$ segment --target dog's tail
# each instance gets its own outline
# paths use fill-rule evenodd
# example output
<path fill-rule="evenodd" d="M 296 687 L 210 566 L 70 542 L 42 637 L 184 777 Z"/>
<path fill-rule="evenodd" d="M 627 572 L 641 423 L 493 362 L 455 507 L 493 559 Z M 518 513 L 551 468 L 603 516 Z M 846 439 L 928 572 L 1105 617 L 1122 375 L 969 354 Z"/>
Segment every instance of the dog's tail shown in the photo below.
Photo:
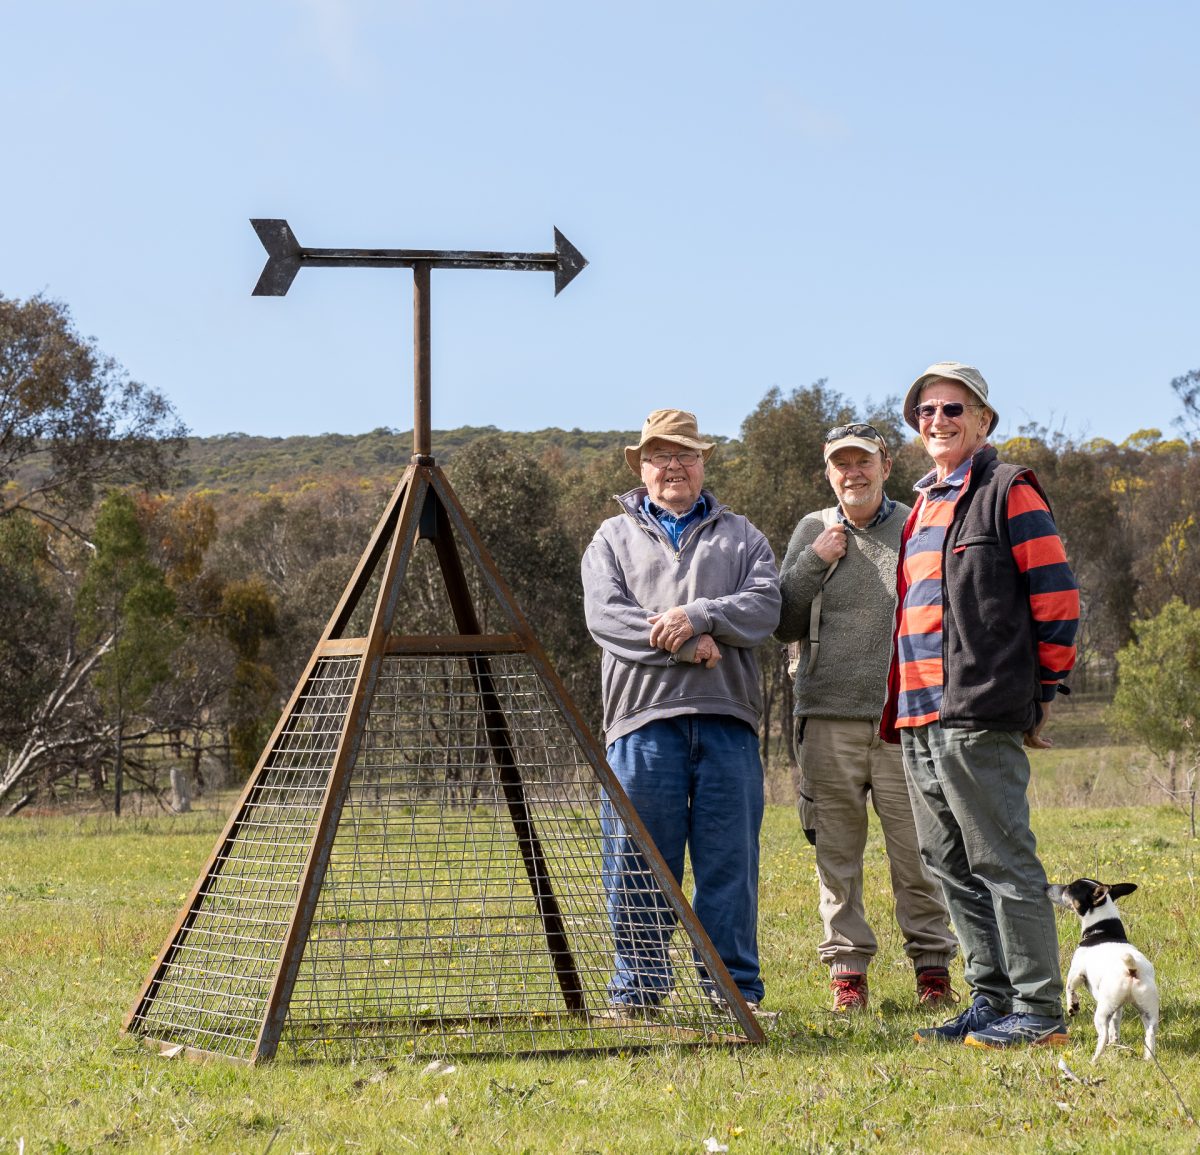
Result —
<path fill-rule="evenodd" d="M 1131 952 L 1126 951 L 1122 953 L 1121 958 L 1129 978 L 1136 981 L 1141 978 L 1138 962 Z"/>

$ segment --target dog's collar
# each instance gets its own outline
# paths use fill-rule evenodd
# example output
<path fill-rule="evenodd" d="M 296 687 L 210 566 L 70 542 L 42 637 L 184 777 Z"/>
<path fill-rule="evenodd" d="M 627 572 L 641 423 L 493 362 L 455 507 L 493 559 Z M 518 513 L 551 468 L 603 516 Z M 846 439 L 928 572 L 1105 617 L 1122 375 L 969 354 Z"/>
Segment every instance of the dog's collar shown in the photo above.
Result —
<path fill-rule="evenodd" d="M 1108 918 L 1095 923 L 1088 927 L 1083 933 L 1080 940 L 1079 946 L 1084 947 L 1096 945 L 1103 943 L 1129 943 L 1122 921 L 1118 918 Z"/>

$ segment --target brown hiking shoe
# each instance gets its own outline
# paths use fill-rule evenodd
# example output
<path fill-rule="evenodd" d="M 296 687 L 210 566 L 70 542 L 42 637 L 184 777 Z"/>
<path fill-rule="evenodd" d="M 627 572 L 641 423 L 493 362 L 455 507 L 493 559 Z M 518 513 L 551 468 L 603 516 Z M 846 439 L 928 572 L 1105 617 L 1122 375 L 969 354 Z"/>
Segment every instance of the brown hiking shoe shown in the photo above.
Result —
<path fill-rule="evenodd" d="M 866 1009 L 868 1004 L 868 984 L 866 974 L 855 972 L 838 972 L 833 975 L 830 985 L 834 993 L 833 1012 L 838 1013 L 847 1013 Z"/>
<path fill-rule="evenodd" d="M 948 968 L 937 966 L 927 966 L 916 970 L 916 982 L 918 1002 L 924 1007 L 932 1009 L 948 1007 L 960 1001 L 960 995 L 952 988 Z"/>

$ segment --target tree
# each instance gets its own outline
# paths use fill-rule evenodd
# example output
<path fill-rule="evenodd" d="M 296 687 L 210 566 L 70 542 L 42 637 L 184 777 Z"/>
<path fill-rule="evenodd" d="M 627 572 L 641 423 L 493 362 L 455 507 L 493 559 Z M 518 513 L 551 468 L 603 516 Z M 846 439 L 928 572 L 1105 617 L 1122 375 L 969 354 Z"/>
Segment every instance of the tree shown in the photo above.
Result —
<path fill-rule="evenodd" d="M 23 512 L 0 520 L 0 743 L 13 741 L 23 734 L 28 720 L 51 689 L 56 677 L 56 639 L 66 624 L 67 616 L 54 568 L 45 528 Z"/>
<path fill-rule="evenodd" d="M 1188 800 L 1194 838 L 1197 775 L 1200 770 L 1200 609 L 1188 607 L 1178 598 L 1170 600 L 1156 616 L 1137 626 L 1137 639 L 1118 652 L 1119 685 L 1109 714 L 1117 727 L 1145 744 L 1166 770 L 1166 779 L 1154 779 L 1175 804 Z M 1183 762 L 1182 780 L 1179 766 Z"/>
<path fill-rule="evenodd" d="M 229 693 L 230 740 L 235 764 L 244 771 L 252 769 L 265 742 L 277 712 L 274 708 L 279 681 L 270 667 L 259 660 L 263 640 L 277 635 L 278 625 L 275 603 L 264 581 L 252 579 L 247 581 L 229 583 L 223 593 L 221 615 L 223 629 L 237 657 Z"/>
<path fill-rule="evenodd" d="M 1171 380 L 1171 388 L 1176 394 L 1183 408 L 1183 414 L 1176 422 L 1180 427 L 1190 431 L 1193 436 L 1200 437 L 1200 369 L 1194 369 Z"/>
<path fill-rule="evenodd" d="M 113 359 L 100 353 L 93 340 L 76 333 L 67 306 L 37 295 L 24 302 L 0 296 L 0 518 L 22 509 L 58 528 L 79 533 L 77 518 L 89 509 L 97 490 L 116 483 L 161 484 L 175 455 L 181 449 L 185 432 L 163 395 L 129 379 Z"/>
<path fill-rule="evenodd" d="M 109 638 L 108 648 L 99 661 L 95 683 L 101 701 L 112 719 L 114 730 L 114 814 L 120 816 L 124 773 L 124 741 L 127 722 L 146 702 L 155 688 L 170 676 L 170 656 L 180 637 L 174 617 L 175 600 L 162 571 L 150 559 L 146 535 L 138 520 L 135 502 L 126 494 L 115 490 L 102 503 L 93 535 L 95 554 L 80 590 L 77 611 L 83 634 L 92 639 Z"/>
<path fill-rule="evenodd" d="M 594 652 L 585 626 L 579 559 L 560 517 L 559 494 L 548 472 L 533 457 L 505 445 L 502 439 L 490 436 L 479 439 L 456 458 L 451 472 L 455 491 L 572 697 L 591 720 L 598 718 L 598 705 L 593 686 Z M 478 610 L 485 611 L 489 600 L 480 588 L 471 589 Z"/>

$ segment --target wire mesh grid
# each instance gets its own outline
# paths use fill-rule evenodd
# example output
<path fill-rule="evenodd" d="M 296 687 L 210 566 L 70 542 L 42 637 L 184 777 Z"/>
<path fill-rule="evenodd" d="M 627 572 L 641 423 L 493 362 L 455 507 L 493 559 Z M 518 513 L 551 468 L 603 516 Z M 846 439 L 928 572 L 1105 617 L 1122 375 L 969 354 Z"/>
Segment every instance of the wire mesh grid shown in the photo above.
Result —
<path fill-rule="evenodd" d="M 296 906 L 300 879 L 313 837 L 360 661 L 359 657 L 318 661 L 197 893 L 159 979 L 129 1025 L 131 1030 L 161 1040 L 246 1059 L 252 1057 L 261 1028 L 270 988 L 279 965 L 284 938 Z"/>
<path fill-rule="evenodd" d="M 383 663 L 281 1038 L 280 1051 L 299 1057 L 370 1057 L 400 1053 L 441 1055 L 586 1050 L 672 1042 L 745 1041 L 746 1034 L 694 957 L 690 940 L 627 831 L 606 802 L 597 776 L 526 654 L 498 656 L 392 656 Z M 634 1008 L 609 1006 L 615 929 L 647 980 Z M 616 869 L 603 869 L 602 847 Z"/>
<path fill-rule="evenodd" d="M 283 1026 L 280 1051 L 297 1059 L 604 1050 L 662 1043 L 747 1042 L 747 1034 L 705 970 L 633 837 L 606 798 L 599 778 L 526 654 L 390 657 L 383 658 Z M 360 658 L 318 660 L 189 907 L 160 972 L 128 1027 L 158 1041 L 246 1059 L 254 1059 L 349 707 Z M 630 1006 L 609 995 L 616 947 L 638 988 Z"/>

